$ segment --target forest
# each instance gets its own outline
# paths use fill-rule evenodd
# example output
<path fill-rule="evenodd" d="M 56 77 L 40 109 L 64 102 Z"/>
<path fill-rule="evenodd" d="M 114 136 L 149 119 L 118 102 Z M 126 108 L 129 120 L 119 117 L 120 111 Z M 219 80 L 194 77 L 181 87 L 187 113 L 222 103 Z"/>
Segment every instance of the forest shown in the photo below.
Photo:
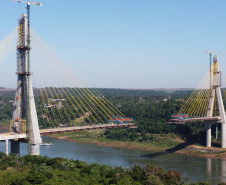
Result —
<path fill-rule="evenodd" d="M 129 168 L 117 167 L 112 167 L 104 165 L 94 164 L 88 164 L 82 161 L 60 158 L 51 158 L 39 156 L 26 156 L 20 157 L 13 154 L 7 156 L 3 153 L 0 153 L 0 184 L 135 184 L 189 184 L 189 179 L 182 177 L 180 173 L 174 170 L 167 171 L 160 167 L 148 164 L 144 168 L 137 165 Z M 193 143 L 194 139 L 196 143 L 203 144 L 202 136 L 205 134 L 205 122 L 196 123 L 192 123 L 181 125 L 170 125 L 166 123 L 170 118 L 171 114 L 176 114 L 192 92 L 191 90 L 133 90 L 111 89 L 97 89 L 116 107 L 127 117 L 133 117 L 137 125 L 137 129 L 108 129 L 104 132 L 104 136 L 109 139 L 123 141 L 153 142 L 158 142 L 159 138 L 153 135 L 163 134 L 165 135 L 173 133 L 179 135 L 189 143 Z M 14 97 L 13 92 L 5 93 L 0 96 L 0 124 L 8 126 L 12 115 L 13 103 Z M 39 96 L 37 92 L 36 97 L 36 106 L 39 114 L 38 116 L 40 128 L 46 128 L 48 127 L 40 113 L 40 109 L 44 106 L 39 104 Z M 198 182 L 193 185 L 208 185 L 208 182 Z M 213 133 L 215 135 L 215 129 L 212 129 Z M 215 128 L 215 123 L 211 126 Z M 224 183 L 219 184 L 224 185 Z"/>
<path fill-rule="evenodd" d="M 83 161 L 61 158 L 53 158 L 38 156 L 26 156 L 20 157 L 14 154 L 7 156 L 4 153 L 0 152 L 0 184 L 10 185 L 11 184 L 19 185 L 40 184 L 47 185 L 64 184 L 66 185 L 73 184 L 128 184 L 135 185 L 144 184 L 149 185 L 153 184 L 178 185 L 190 184 L 188 178 L 183 178 L 179 172 L 175 170 L 171 170 L 167 171 L 164 168 L 149 164 L 144 167 L 138 165 L 128 168 L 124 168 L 120 166 L 116 167 L 112 167 L 105 165 L 101 165 L 96 163 L 92 164 L 88 164 Z M 191 185 L 209 185 L 209 182 L 198 182 L 196 183 L 191 183 Z M 224 185 L 224 183 L 220 183 L 219 185 Z"/>
<path fill-rule="evenodd" d="M 152 138 L 149 134 L 166 134 L 170 133 L 179 134 L 186 140 L 189 142 L 193 142 L 193 138 L 196 138 L 196 141 L 203 145 L 205 141 L 201 140 L 202 137 L 205 133 L 205 122 L 195 123 L 190 123 L 182 125 L 170 125 L 166 123 L 170 118 L 172 114 L 176 114 L 193 91 L 191 89 L 173 90 L 139 90 L 117 89 L 98 89 L 111 103 L 127 117 L 133 117 L 137 125 L 138 129 L 126 130 L 126 131 L 122 129 L 106 130 L 105 134 L 107 138 L 112 139 L 123 141 L 124 140 L 131 140 L 131 141 L 139 139 L 141 141 L 146 141 Z M 9 125 L 9 121 L 12 116 L 13 103 L 14 98 L 11 94 L 15 91 L 4 91 L 5 93 L 0 96 L 0 124 Z M 46 119 L 43 117 L 44 111 L 44 106 L 41 102 L 39 91 L 36 88 L 34 91 L 36 95 L 36 105 L 38 114 L 39 124 L 40 128 L 45 128 L 59 126 L 56 122 L 52 121 L 52 123 L 47 123 Z M 212 135 L 215 135 L 215 130 L 216 124 L 212 124 Z M 79 115 L 76 112 L 72 114 Z M 60 114 L 64 114 L 63 110 Z M 71 113 L 68 117 L 72 117 Z M 219 130 L 221 125 L 218 125 Z M 56 111 L 55 114 L 59 114 Z M 225 103 L 225 97 L 224 100 Z"/>

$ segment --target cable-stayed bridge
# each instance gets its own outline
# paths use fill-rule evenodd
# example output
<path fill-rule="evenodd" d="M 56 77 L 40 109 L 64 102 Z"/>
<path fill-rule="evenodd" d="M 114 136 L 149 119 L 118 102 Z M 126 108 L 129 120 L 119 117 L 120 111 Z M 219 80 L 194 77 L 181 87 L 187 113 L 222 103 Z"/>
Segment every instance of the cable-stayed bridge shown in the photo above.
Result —
<path fill-rule="evenodd" d="M 29 153 L 32 155 L 39 155 L 40 151 L 39 144 L 42 142 L 41 135 L 62 132 L 102 128 L 129 127 L 135 127 L 135 124 L 131 123 L 133 119 L 125 116 L 95 88 L 90 88 L 90 84 L 78 77 L 78 73 L 74 72 L 71 67 L 68 67 L 62 58 L 53 50 L 47 44 L 33 29 L 30 29 L 30 4 L 27 2 L 27 14 L 21 15 L 18 26 L 4 39 L 0 43 L 0 64 L 13 52 L 17 49 L 17 88 L 15 97 L 13 115 L 10 126 L 10 133 L 6 133 L 0 136 L 0 140 L 6 141 L 6 147 L 8 151 L 8 140 L 11 140 L 11 152 L 19 153 L 19 142 L 26 140 L 29 144 Z M 180 110 L 168 123 L 175 124 L 182 124 L 187 122 L 206 121 L 207 147 L 211 147 L 211 122 L 217 122 L 221 123 L 222 148 L 226 148 L 225 134 L 226 134 L 225 112 L 221 92 L 221 75 L 218 56 L 216 54 L 209 70 L 199 85 L 191 95 Z M 106 125 L 109 121 L 114 124 Z M 52 128 L 61 126 L 65 128 Z M 127 123 L 125 124 L 115 124 L 113 123 Z"/>
<path fill-rule="evenodd" d="M 220 87 L 222 86 L 222 73 L 219 67 L 219 59 L 217 53 L 213 58 L 213 62 L 212 64 L 211 52 L 209 52 L 210 56 L 210 66 L 209 70 L 196 88 L 184 104 L 178 113 L 172 116 L 172 120 L 171 118 L 168 123 L 173 124 L 183 124 L 187 122 L 191 122 L 204 121 L 206 122 L 206 146 L 211 148 L 211 123 L 221 123 L 221 144 L 222 148 L 226 148 L 226 126 L 225 109 L 222 97 L 222 92 Z M 224 88 L 223 91 L 226 95 Z"/>
<path fill-rule="evenodd" d="M 0 65 L 16 48 L 17 54 L 17 85 L 14 104 L 12 120 L 10 122 L 10 132 L 1 134 L 0 140 L 6 142 L 6 153 L 8 153 L 8 141 L 11 140 L 11 152 L 19 154 L 20 146 L 20 142 L 28 142 L 29 146 L 29 153 L 32 155 L 40 155 L 40 145 L 42 141 L 41 135 L 46 135 L 54 133 L 69 132 L 83 130 L 99 129 L 103 128 L 134 127 L 133 118 L 128 118 L 123 114 L 95 88 L 91 88 L 89 83 L 83 80 L 73 71 L 71 67 L 67 67 L 63 59 L 47 45 L 45 41 L 30 27 L 30 4 L 41 5 L 40 3 L 31 3 L 27 2 L 27 14 L 22 14 L 19 20 L 19 25 L 4 39 L 0 43 Z"/>

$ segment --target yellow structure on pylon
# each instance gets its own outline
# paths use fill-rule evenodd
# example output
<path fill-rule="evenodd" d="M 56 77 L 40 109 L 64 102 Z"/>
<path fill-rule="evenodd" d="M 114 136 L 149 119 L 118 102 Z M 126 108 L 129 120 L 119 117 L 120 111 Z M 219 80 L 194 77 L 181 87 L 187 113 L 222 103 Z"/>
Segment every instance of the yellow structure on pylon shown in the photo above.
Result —
<path fill-rule="evenodd" d="M 19 134 L 26 134 L 26 120 L 23 120 L 20 119 L 16 120 L 10 120 L 10 133 L 12 134 L 16 134 L 14 133 Z"/>

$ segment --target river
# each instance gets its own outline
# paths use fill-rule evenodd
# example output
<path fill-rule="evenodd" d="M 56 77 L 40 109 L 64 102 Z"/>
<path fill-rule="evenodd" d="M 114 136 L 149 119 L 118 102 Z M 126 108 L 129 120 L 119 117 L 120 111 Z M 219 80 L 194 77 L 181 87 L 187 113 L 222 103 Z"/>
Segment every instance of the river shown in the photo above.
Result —
<path fill-rule="evenodd" d="M 104 164 L 112 166 L 117 166 L 130 167 L 136 164 L 143 166 L 147 164 L 153 164 L 164 167 L 167 170 L 178 170 L 182 175 L 182 177 L 188 177 L 191 182 L 204 181 L 208 181 L 212 184 L 216 184 L 220 182 L 226 182 L 226 161 L 218 160 L 209 158 L 190 156 L 172 153 L 168 154 L 162 154 L 161 152 L 157 152 L 144 151 L 135 149 L 117 148 L 101 146 L 91 144 L 72 142 L 51 137 L 43 136 L 43 142 L 51 142 L 55 145 L 51 146 L 41 146 L 40 148 L 42 156 L 57 157 L 62 157 L 70 159 L 85 161 L 89 164 L 95 163 Z M 21 142 L 20 152 L 22 156 L 27 155 L 28 149 L 27 144 Z M 0 142 L 1 151 L 5 152 L 5 142 Z"/>

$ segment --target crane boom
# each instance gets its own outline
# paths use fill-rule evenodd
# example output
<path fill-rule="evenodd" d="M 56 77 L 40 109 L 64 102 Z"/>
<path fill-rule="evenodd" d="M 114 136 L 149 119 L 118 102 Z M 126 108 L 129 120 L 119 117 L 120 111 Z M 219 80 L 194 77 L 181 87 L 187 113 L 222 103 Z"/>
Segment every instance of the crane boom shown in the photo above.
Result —
<path fill-rule="evenodd" d="M 15 1 L 19 3 L 26 3 L 28 5 L 32 5 L 30 4 L 42 6 L 42 3 L 38 2 L 37 3 L 35 2 L 29 2 L 29 0 L 27 1 L 13 0 L 10 1 Z"/>
<path fill-rule="evenodd" d="M 226 52 L 217 52 L 211 51 L 207 51 L 204 53 L 209 53 L 209 54 L 213 53 L 220 54 L 225 54 Z"/>

